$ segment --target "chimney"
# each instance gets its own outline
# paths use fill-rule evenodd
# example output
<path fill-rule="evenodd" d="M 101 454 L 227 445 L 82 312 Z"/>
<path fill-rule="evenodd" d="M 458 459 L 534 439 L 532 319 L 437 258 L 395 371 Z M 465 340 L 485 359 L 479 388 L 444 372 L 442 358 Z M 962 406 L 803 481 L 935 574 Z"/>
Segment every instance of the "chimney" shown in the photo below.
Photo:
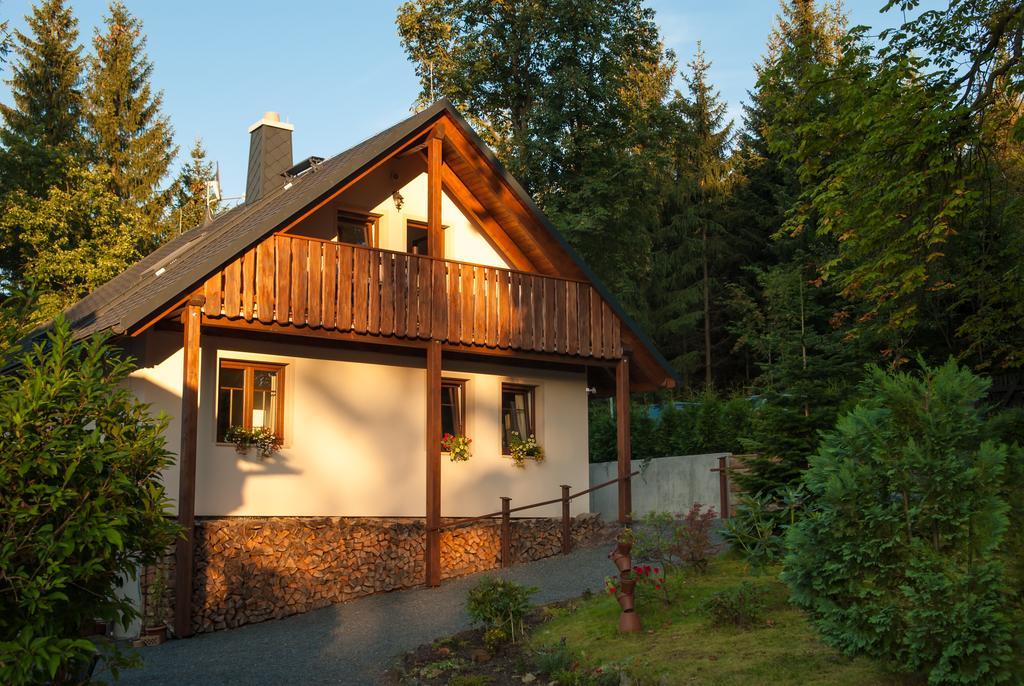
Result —
<path fill-rule="evenodd" d="M 293 125 L 281 122 L 277 112 L 266 112 L 263 118 L 249 127 L 250 145 L 245 202 L 251 204 L 284 183 L 282 174 L 292 166 L 292 137 Z"/>

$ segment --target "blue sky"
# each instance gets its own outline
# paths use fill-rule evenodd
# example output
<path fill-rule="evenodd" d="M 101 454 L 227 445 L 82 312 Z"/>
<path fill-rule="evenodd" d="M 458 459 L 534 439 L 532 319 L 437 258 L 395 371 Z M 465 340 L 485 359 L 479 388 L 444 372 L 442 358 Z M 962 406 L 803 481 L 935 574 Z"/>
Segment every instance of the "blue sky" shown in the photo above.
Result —
<path fill-rule="evenodd" d="M 242 193 L 248 144 L 247 127 L 269 109 L 295 124 L 294 151 L 296 160 L 315 154 L 328 157 L 408 115 L 418 89 L 414 73 L 401 48 L 394 25 L 397 2 L 308 0 L 227 2 L 218 0 L 125 0 L 130 10 L 143 20 L 157 88 L 164 90 L 164 107 L 174 126 L 182 160 L 196 135 L 202 137 L 211 159 L 219 162 L 226 196 Z M 739 121 L 742 101 L 754 82 L 753 64 L 759 59 L 779 5 L 773 0 L 650 0 L 667 44 L 686 62 L 700 40 L 713 63 L 711 75 L 728 104 L 730 115 Z M 898 23 L 899 16 L 878 14 L 886 0 L 846 0 L 853 23 L 876 27 Z M 72 0 L 84 44 L 92 39 L 92 27 L 98 25 L 106 6 L 105 0 Z M 28 0 L 0 0 L 0 14 L 20 29 L 31 4 Z M 10 102 L 6 83 L 0 90 L 0 100 Z"/>

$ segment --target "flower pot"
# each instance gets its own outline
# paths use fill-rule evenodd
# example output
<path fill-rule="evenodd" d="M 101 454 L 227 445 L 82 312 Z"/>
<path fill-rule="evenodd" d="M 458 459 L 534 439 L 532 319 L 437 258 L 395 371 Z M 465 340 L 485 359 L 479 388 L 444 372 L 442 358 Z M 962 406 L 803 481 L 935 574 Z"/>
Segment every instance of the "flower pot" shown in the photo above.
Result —
<path fill-rule="evenodd" d="M 619 631 L 622 633 L 633 633 L 642 631 L 642 625 L 638 616 L 634 610 L 630 609 L 629 610 L 625 610 L 620 614 L 619 625 Z"/>
<path fill-rule="evenodd" d="M 637 583 L 635 579 L 622 579 L 620 582 L 620 586 L 622 593 L 630 595 L 631 597 L 634 595 L 636 584 Z"/>
<path fill-rule="evenodd" d="M 623 612 L 634 612 L 635 604 L 633 594 L 619 593 L 616 598 Z"/>
<path fill-rule="evenodd" d="M 633 544 L 632 542 L 617 542 L 616 549 L 616 553 L 620 555 L 626 556 L 630 555 Z"/>
<path fill-rule="evenodd" d="M 236 453 L 243 455 L 247 455 L 249 452 L 251 446 L 236 444 L 235 449 Z"/>
<path fill-rule="evenodd" d="M 611 560 L 616 566 L 620 573 L 630 570 L 632 566 L 630 557 L 627 552 L 626 554 L 621 554 L 618 549 L 612 552 L 609 556 Z"/>
<path fill-rule="evenodd" d="M 159 625 L 157 626 L 145 627 L 143 631 L 144 642 L 148 645 L 159 645 L 167 640 L 167 629 L 166 625 Z"/>

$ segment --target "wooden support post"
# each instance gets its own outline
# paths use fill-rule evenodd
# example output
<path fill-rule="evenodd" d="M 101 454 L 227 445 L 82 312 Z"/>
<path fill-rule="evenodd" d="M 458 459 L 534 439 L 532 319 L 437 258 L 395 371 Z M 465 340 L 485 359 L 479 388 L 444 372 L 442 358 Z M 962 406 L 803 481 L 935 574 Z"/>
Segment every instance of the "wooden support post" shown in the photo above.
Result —
<path fill-rule="evenodd" d="M 567 554 L 572 550 L 571 530 L 570 499 L 570 485 L 561 485 L 562 496 L 562 553 Z"/>
<path fill-rule="evenodd" d="M 440 341 L 432 340 L 428 345 L 427 351 L 426 416 L 426 548 L 425 553 L 426 585 L 431 587 L 440 585 L 441 576 L 440 559 L 441 479 L 441 367 L 442 361 Z"/>
<path fill-rule="evenodd" d="M 501 497 L 501 508 L 502 512 L 500 530 L 500 546 L 501 568 L 508 568 L 512 566 L 511 553 L 510 497 Z"/>
<path fill-rule="evenodd" d="M 618 501 L 618 518 L 620 523 L 625 524 L 629 522 L 632 508 L 631 501 L 631 470 L 630 419 L 630 404 L 629 359 L 625 355 L 619 362 L 616 368 L 616 415 L 617 449 Z"/>
<path fill-rule="evenodd" d="M 182 316 L 183 330 L 183 380 L 181 400 L 181 436 L 179 454 L 178 522 L 184 528 L 185 536 L 176 542 L 175 569 L 175 605 L 174 630 L 177 637 L 186 637 L 192 634 L 191 607 L 193 571 L 195 492 L 199 379 L 201 307 L 205 299 L 201 296 L 195 296 L 187 302 Z"/>
<path fill-rule="evenodd" d="M 444 258 L 444 239 L 442 227 L 441 207 L 442 191 L 442 154 L 445 131 L 443 122 L 436 125 L 429 138 L 427 145 L 427 170 L 428 196 L 427 201 L 428 235 L 428 254 L 432 257 Z"/>
<path fill-rule="evenodd" d="M 724 520 L 729 518 L 731 509 L 729 488 L 728 457 L 718 457 L 718 468 L 711 471 L 717 471 L 719 474 L 720 496 L 720 518 Z"/>

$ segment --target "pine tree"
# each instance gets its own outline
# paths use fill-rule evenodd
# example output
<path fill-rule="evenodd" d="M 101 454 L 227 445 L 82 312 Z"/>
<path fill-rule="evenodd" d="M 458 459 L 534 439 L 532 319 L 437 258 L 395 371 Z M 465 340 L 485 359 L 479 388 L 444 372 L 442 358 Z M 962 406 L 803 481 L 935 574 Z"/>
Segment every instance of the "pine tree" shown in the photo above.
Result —
<path fill-rule="evenodd" d="M 110 168 L 112 193 L 142 209 L 153 225 L 167 206 L 170 191 L 161 191 L 160 186 L 176 153 L 170 121 L 161 111 L 162 93 L 153 91 L 151 80 L 153 65 L 145 53 L 146 40 L 140 20 L 129 13 L 122 3 L 116 0 L 109 5 L 102 30 L 96 29 L 93 42 L 95 54 L 90 61 L 85 97 L 88 128 L 97 161 Z"/>
<path fill-rule="evenodd" d="M 201 139 L 197 137 L 189 152 L 189 160 L 182 168 L 174 185 L 173 210 L 168 220 L 174 225 L 172 231 L 176 233 L 188 230 L 202 224 L 207 219 L 207 183 L 214 179 L 214 164 L 206 159 L 206 152 Z M 211 214 L 216 212 L 217 207 L 215 203 L 208 209 Z"/>
<path fill-rule="evenodd" d="M 805 242 L 772 241 L 773 237 L 780 238 L 786 218 L 801 193 L 796 163 L 784 154 L 791 148 L 796 127 L 816 114 L 804 101 L 800 107 L 790 109 L 791 104 L 801 98 L 800 83 L 807 73 L 821 65 L 834 65 L 839 56 L 839 44 L 845 30 L 846 20 L 840 2 L 819 7 L 814 0 L 781 0 L 780 11 L 769 37 L 766 55 L 754 68 L 757 76 L 755 88 L 749 94 L 750 102 L 744 105 L 744 126 L 738 137 L 735 157 L 739 180 L 732 205 L 736 214 L 736 221 L 763 241 L 763 252 L 754 256 L 753 263 L 763 263 L 771 258 L 786 259 L 796 250 L 807 247 Z M 827 107 L 829 103 L 813 103 L 818 107 Z"/>
<path fill-rule="evenodd" d="M 42 0 L 26 18 L 28 32 L 16 31 L 14 36 L 12 74 L 9 83 L 13 105 L 0 104 L 3 126 L 0 130 L 2 153 L 0 161 L 0 194 L 21 188 L 32 196 L 41 197 L 50 186 L 65 183 L 69 160 L 83 152 L 81 79 L 82 75 L 81 47 L 78 43 L 77 20 L 62 0 Z M 10 246 L 4 245 L 0 248 L 0 269 L 9 270 Z"/>
<path fill-rule="evenodd" d="M 729 277 L 726 272 L 739 251 L 738 238 L 726 225 L 723 210 L 731 186 L 729 153 L 733 124 L 725 122 L 726 107 L 708 80 L 710 65 L 698 43 L 698 50 L 685 75 L 687 93 L 677 93 L 669 105 L 675 124 L 673 140 L 672 181 L 666 198 L 661 225 L 654 234 L 653 266 L 648 295 L 656 339 L 673 362 L 688 378 L 702 368 L 706 387 L 714 383 L 714 343 L 719 340 L 719 318 L 715 311 L 718 287 Z"/>
<path fill-rule="evenodd" d="M 818 442 L 820 433 L 832 427 L 838 414 L 849 401 L 858 372 L 860 352 L 836 325 L 833 309 L 838 296 L 833 287 L 817 278 L 816 258 L 801 252 L 785 263 L 756 271 L 757 295 L 752 298 L 745 290 L 734 285 L 729 303 L 730 328 L 736 337 L 738 348 L 748 348 L 760 362 L 761 373 L 753 389 L 764 401 L 754 416 L 751 435 L 745 442 L 745 450 L 754 452 L 756 457 L 745 459 L 746 471 L 738 474 L 738 480 L 747 493 L 779 496 L 786 488 L 797 484 Z"/>

